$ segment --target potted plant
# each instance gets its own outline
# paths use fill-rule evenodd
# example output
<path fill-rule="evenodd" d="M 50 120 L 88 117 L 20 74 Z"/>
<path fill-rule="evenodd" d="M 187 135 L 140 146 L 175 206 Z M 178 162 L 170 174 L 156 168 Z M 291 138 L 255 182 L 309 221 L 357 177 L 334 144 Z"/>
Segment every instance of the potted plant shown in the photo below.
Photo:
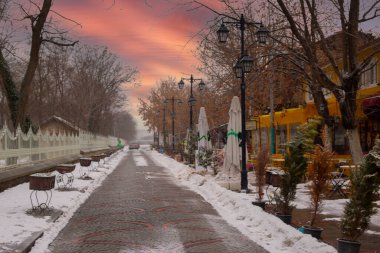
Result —
<path fill-rule="evenodd" d="M 338 253 L 355 253 L 360 251 L 360 247 L 361 245 L 358 239 L 365 231 L 369 225 L 371 216 L 376 213 L 375 205 L 374 202 L 376 198 L 380 183 L 380 140 L 377 139 L 373 148 L 364 159 L 363 163 L 355 170 L 351 171 L 351 179 L 350 198 L 344 209 L 341 225 L 342 238 L 337 239 L 338 241 Z"/>
<path fill-rule="evenodd" d="M 55 169 L 61 174 L 70 173 L 75 170 L 75 164 L 60 164 L 58 165 L 57 165 Z"/>
<path fill-rule="evenodd" d="M 285 156 L 284 169 L 284 173 L 281 177 L 280 192 L 274 194 L 274 198 L 276 206 L 276 215 L 287 224 L 291 223 L 292 216 L 291 215 L 293 207 L 291 203 L 295 198 L 297 184 L 301 182 L 307 170 L 307 161 L 304 154 L 314 148 L 313 142 L 318 133 L 318 128 L 321 122 L 315 118 L 299 127 L 293 142 L 287 143 L 287 150 Z"/>
<path fill-rule="evenodd" d="M 36 173 L 29 176 L 29 188 L 30 190 L 45 191 L 53 189 L 55 185 L 55 175 L 54 175 L 51 173 Z"/>
<path fill-rule="evenodd" d="M 326 144 L 328 140 L 328 135 L 327 137 L 326 131 L 323 131 L 322 138 L 324 146 L 316 145 L 315 150 L 312 157 L 312 165 L 308 172 L 308 177 L 311 181 L 309 185 L 310 195 L 311 216 L 309 224 L 302 227 L 303 233 L 308 234 L 320 240 L 323 229 L 315 226 L 319 213 L 320 213 L 323 200 L 323 197 L 328 190 L 329 182 L 331 176 L 331 172 L 334 166 L 332 161 L 333 157 L 333 152 L 331 152 Z"/>
<path fill-rule="evenodd" d="M 202 147 L 198 149 L 197 156 L 198 165 L 203 167 L 203 168 L 207 169 L 208 166 L 211 166 L 212 162 L 213 152 L 213 150 L 204 148 L 205 147 Z"/>
<path fill-rule="evenodd" d="M 265 146 L 259 150 L 257 157 L 257 164 L 255 168 L 256 183 L 257 195 L 257 200 L 252 202 L 253 206 L 254 205 L 260 206 L 263 209 L 265 209 L 265 205 L 266 201 L 263 201 L 264 190 L 265 180 L 266 171 L 265 169 L 269 159 L 268 150 L 267 146 Z"/>

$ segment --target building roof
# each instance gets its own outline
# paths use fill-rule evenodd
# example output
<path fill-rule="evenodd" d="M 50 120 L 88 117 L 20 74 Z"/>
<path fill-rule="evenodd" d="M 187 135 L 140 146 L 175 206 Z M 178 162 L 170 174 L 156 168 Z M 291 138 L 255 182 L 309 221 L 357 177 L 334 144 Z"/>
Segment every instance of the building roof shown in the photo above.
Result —
<path fill-rule="evenodd" d="M 42 127 L 48 123 L 54 121 L 61 123 L 70 129 L 74 131 L 78 131 L 81 129 L 70 122 L 58 116 L 54 115 L 52 116 L 43 122 L 41 123 L 40 127 Z"/>

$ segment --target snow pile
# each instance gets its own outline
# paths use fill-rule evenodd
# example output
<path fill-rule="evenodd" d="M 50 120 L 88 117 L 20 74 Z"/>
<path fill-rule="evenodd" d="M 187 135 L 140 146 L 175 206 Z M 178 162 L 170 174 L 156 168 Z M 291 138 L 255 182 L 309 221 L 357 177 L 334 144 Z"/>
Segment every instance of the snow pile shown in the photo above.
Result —
<path fill-rule="evenodd" d="M 285 224 L 281 220 L 274 216 L 251 204 L 255 197 L 249 195 L 233 192 L 221 187 L 210 177 L 205 177 L 193 172 L 194 170 L 185 165 L 157 152 L 152 152 L 152 157 L 157 164 L 169 169 L 172 173 L 180 182 L 199 194 L 215 208 L 226 221 L 252 240 L 270 252 L 315 253 L 325 253 L 336 252 L 336 249 L 324 243 L 320 242 L 308 235 L 303 234 L 294 228 Z"/>
<path fill-rule="evenodd" d="M 94 180 L 82 180 L 78 179 L 79 175 L 79 164 L 76 164 L 76 168 L 73 172 L 75 179 L 73 183 L 73 187 L 79 190 L 67 191 L 58 191 L 57 187 L 53 190 L 53 194 L 50 205 L 55 209 L 61 210 L 63 213 L 56 222 L 53 223 L 48 221 L 51 216 L 36 217 L 26 214 L 27 210 L 31 210 L 29 183 L 24 183 L 6 190 L 0 194 L 0 214 L 0 223 L 2 227 L 7 229 L 0 230 L 0 252 L 9 252 L 13 246 L 18 245 L 35 232 L 40 231 L 44 231 L 44 235 L 41 239 L 37 241 L 31 252 L 40 253 L 44 251 L 59 232 L 67 223 L 77 209 L 91 194 L 95 189 L 101 185 L 103 181 L 117 166 L 126 153 L 122 150 L 112 155 L 107 162 L 109 165 L 108 169 L 101 169 L 100 167 L 98 172 L 90 172 L 90 176 Z M 43 191 L 38 195 L 42 200 L 45 197 Z M 54 173 L 59 174 L 56 171 Z"/>
<path fill-rule="evenodd" d="M 133 159 L 136 165 L 136 166 L 140 167 L 141 166 L 148 166 L 148 162 L 146 160 L 141 154 L 139 151 L 133 151 Z"/>

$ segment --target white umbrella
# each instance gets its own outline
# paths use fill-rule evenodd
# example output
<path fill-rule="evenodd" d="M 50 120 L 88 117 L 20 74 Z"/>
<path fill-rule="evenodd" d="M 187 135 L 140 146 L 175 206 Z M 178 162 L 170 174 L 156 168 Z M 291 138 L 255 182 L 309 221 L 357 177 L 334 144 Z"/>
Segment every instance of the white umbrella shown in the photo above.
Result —
<path fill-rule="evenodd" d="M 185 154 L 189 154 L 189 147 L 188 147 L 190 140 L 190 131 L 191 130 L 187 129 L 186 136 L 184 144 L 184 152 Z"/>
<path fill-rule="evenodd" d="M 199 133 L 198 140 L 198 147 L 199 149 L 204 148 L 208 150 L 212 149 L 211 141 L 210 139 L 209 132 L 209 128 L 206 115 L 205 108 L 201 106 L 198 121 L 198 135 Z"/>
<path fill-rule="evenodd" d="M 241 110 L 239 98 L 235 95 L 232 100 L 231 106 L 229 112 L 229 121 L 227 131 L 227 143 L 225 147 L 224 160 L 223 168 L 222 173 L 226 175 L 230 178 L 235 176 L 240 173 L 240 157 L 241 149 L 239 146 L 240 141 L 239 136 L 242 130 L 241 119 Z"/>

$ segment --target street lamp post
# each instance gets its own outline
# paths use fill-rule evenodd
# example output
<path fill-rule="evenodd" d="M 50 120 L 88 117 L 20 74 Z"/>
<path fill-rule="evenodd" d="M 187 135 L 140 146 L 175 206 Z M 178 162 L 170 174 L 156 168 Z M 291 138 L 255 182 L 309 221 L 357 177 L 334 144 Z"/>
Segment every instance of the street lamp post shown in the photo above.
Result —
<path fill-rule="evenodd" d="M 180 90 L 184 88 L 184 80 L 186 80 L 190 81 L 190 94 L 188 102 L 190 106 L 189 121 L 189 128 L 191 132 L 193 129 L 193 107 L 195 104 L 196 100 L 193 95 L 193 85 L 194 81 L 199 81 L 199 89 L 202 90 L 205 88 L 205 84 L 202 79 L 199 79 L 193 78 L 193 75 L 191 75 L 190 78 L 181 78 L 181 79 L 178 84 Z"/>
<path fill-rule="evenodd" d="M 188 102 L 189 104 L 190 109 L 189 112 L 189 122 L 190 136 L 192 136 L 193 128 L 193 107 L 195 104 L 196 100 L 193 95 L 193 85 L 194 81 L 199 81 L 199 88 L 200 90 L 204 90 L 205 86 L 205 84 L 202 79 L 200 79 L 194 78 L 192 74 L 191 73 L 190 78 L 181 78 L 181 79 L 178 84 L 180 90 L 184 88 L 184 80 L 190 81 L 190 94 Z M 192 155 L 190 155 L 190 163 L 192 163 Z"/>
<path fill-rule="evenodd" d="M 164 148 L 165 150 L 167 145 L 166 138 L 166 107 L 167 103 L 164 102 L 163 113 L 163 142 Z"/>
<path fill-rule="evenodd" d="M 156 135 L 157 141 L 157 147 L 159 150 L 160 144 L 160 142 L 159 137 L 160 139 L 159 130 L 159 123 L 157 123 L 156 130 L 157 128 L 157 137 Z M 160 110 L 159 110 L 157 111 L 156 112 L 156 121 L 159 122 L 158 121 L 160 114 Z"/>
<path fill-rule="evenodd" d="M 246 119 L 245 110 L 245 89 L 246 91 L 245 74 L 250 73 L 253 63 L 253 59 L 249 56 L 245 50 L 245 41 L 244 32 L 247 26 L 254 26 L 258 29 L 256 33 L 259 43 L 264 44 L 266 43 L 266 39 L 269 33 L 268 29 L 264 27 L 262 23 L 252 23 L 248 22 L 244 19 L 244 15 L 242 14 L 239 19 L 231 19 L 234 21 L 224 22 L 221 25 L 221 26 L 217 32 L 219 42 L 224 43 L 227 41 L 229 31 L 225 25 L 226 24 L 231 24 L 238 25 L 240 32 L 240 48 L 241 46 L 240 58 L 234 67 L 236 77 L 241 79 L 240 94 L 241 92 L 241 115 L 242 129 L 241 138 L 242 158 L 241 181 L 241 188 L 242 192 L 248 192 L 248 182 L 246 164 L 246 127 L 245 123 Z"/>
<path fill-rule="evenodd" d="M 182 104 L 182 100 L 177 98 L 174 98 L 174 96 L 170 97 L 172 98 L 167 98 L 165 99 L 165 103 L 168 103 L 168 100 L 171 100 L 172 109 L 171 113 L 172 125 L 172 150 L 174 153 L 175 147 L 175 143 L 174 126 L 175 126 L 174 123 L 175 115 L 174 106 L 174 102 L 177 101 L 178 101 L 178 104 Z"/>

